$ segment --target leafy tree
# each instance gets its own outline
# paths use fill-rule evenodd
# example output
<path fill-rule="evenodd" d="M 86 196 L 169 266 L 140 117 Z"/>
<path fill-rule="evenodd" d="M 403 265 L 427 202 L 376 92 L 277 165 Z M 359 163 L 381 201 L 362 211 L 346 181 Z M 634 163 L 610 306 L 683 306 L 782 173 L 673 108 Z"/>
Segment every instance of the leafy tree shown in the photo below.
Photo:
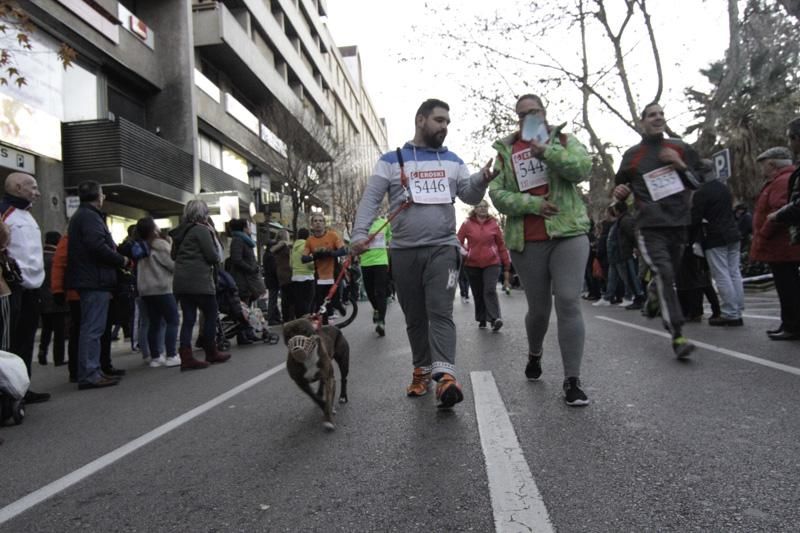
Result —
<path fill-rule="evenodd" d="M 736 0 L 729 0 L 730 43 L 724 58 L 701 70 L 713 88 L 707 92 L 694 88 L 687 89 L 686 93 L 692 103 L 694 112 L 698 122 L 688 128 L 687 133 L 697 131 L 698 139 L 695 145 L 700 154 L 707 155 L 723 148 L 730 149 L 733 161 L 733 173 L 729 181 L 732 191 L 738 199 L 752 204 L 761 187 L 761 181 L 755 159 L 758 154 L 769 147 L 786 145 L 786 122 L 800 113 L 800 94 L 797 90 L 800 82 L 800 45 L 796 38 L 796 23 L 787 17 L 776 2 L 767 0 L 748 0 L 741 14 Z"/>
<path fill-rule="evenodd" d="M 23 73 L 18 67 L 15 59 L 16 55 L 30 52 L 32 48 L 30 37 L 37 30 L 27 13 L 20 9 L 15 2 L 0 0 L 0 85 L 6 85 L 14 83 L 21 87 L 28 83 Z M 76 51 L 64 43 L 61 43 L 57 55 L 65 70 L 69 67 L 77 56 Z"/>

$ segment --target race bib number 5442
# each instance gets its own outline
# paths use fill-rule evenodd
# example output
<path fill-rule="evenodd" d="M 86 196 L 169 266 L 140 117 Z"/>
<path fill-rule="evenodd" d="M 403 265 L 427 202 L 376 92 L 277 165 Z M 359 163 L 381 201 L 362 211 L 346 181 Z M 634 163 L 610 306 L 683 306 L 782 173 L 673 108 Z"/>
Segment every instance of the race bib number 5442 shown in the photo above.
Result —
<path fill-rule="evenodd" d="M 547 167 L 545 162 L 533 156 L 529 148 L 512 154 L 512 160 L 520 191 L 525 191 L 548 183 Z"/>

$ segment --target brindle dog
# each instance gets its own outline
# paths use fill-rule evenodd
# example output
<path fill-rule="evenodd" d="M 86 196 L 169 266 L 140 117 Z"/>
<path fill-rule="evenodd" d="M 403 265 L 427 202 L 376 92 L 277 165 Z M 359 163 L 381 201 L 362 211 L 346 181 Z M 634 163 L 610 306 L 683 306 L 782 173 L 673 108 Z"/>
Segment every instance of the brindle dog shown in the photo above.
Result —
<path fill-rule="evenodd" d="M 334 400 L 336 392 L 336 383 L 333 362 L 335 360 L 339 368 L 341 380 L 339 403 L 347 403 L 347 378 L 349 370 L 349 345 L 339 329 L 332 326 L 323 326 L 316 331 L 308 318 L 299 318 L 283 325 L 284 339 L 288 348 L 287 369 L 290 376 L 300 388 L 304 392 L 321 408 L 324 414 L 323 424 L 326 429 L 333 430 Z M 318 381 L 320 385 L 316 393 L 311 389 L 311 384 Z"/>

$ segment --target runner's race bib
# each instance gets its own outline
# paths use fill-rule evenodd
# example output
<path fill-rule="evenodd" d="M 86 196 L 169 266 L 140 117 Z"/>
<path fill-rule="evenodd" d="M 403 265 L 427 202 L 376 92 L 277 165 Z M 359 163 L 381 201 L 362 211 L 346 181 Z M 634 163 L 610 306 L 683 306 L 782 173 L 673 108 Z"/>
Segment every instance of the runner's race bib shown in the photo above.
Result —
<path fill-rule="evenodd" d="M 434 170 L 421 170 L 413 171 L 409 177 L 409 186 L 414 203 L 425 204 L 449 204 L 453 201 L 451 196 L 449 182 L 445 169 L 436 169 Z"/>
<path fill-rule="evenodd" d="M 384 234 L 381 233 L 376 235 L 369 245 L 367 249 L 375 249 L 386 248 L 386 239 Z"/>
<path fill-rule="evenodd" d="M 665 166 L 642 175 L 643 176 L 645 184 L 653 200 L 657 201 L 685 190 L 684 184 L 676 170 L 671 166 Z"/>
<path fill-rule="evenodd" d="M 530 148 L 512 154 L 512 160 L 519 188 L 521 192 L 541 186 L 549 183 L 546 163 L 532 155 Z"/>

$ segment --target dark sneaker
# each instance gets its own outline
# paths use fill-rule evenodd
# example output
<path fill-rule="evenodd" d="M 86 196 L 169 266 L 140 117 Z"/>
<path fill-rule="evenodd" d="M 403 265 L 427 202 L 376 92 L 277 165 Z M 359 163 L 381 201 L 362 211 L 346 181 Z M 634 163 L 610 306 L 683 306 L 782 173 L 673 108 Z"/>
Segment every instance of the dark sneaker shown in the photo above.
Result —
<path fill-rule="evenodd" d="M 459 403 L 463 400 L 463 395 L 460 384 L 457 381 L 451 374 L 443 374 L 437 383 L 436 392 L 436 397 L 439 402 L 437 407 L 441 409 L 448 409 Z"/>
<path fill-rule="evenodd" d="M 485 329 L 487 326 L 486 321 L 479 321 L 478 327 L 481 329 Z"/>
<path fill-rule="evenodd" d="M 29 404 L 45 402 L 49 400 L 52 396 L 48 393 L 38 393 L 28 390 L 24 397 L 25 403 Z"/>
<path fill-rule="evenodd" d="M 493 332 L 497 332 L 501 329 L 503 325 L 503 321 L 501 319 L 497 319 L 492 322 L 492 330 Z"/>
<path fill-rule="evenodd" d="M 565 380 L 563 386 L 565 403 L 570 406 L 585 406 L 589 404 L 589 401 L 585 393 L 580 389 L 580 380 L 575 377 L 570 377 Z"/>
<path fill-rule="evenodd" d="M 385 323 L 382 321 L 378 321 L 376 325 L 375 331 L 380 337 L 384 337 L 385 335 Z"/>
<path fill-rule="evenodd" d="M 742 318 L 735 319 L 731 319 L 720 317 L 713 317 L 708 320 L 708 324 L 711 326 L 717 326 L 734 327 L 743 326 L 743 322 Z"/>
<path fill-rule="evenodd" d="M 673 350 L 676 355 L 678 359 L 683 360 L 687 359 L 694 350 L 696 346 L 690 342 L 684 336 L 680 336 L 673 339 L 672 344 Z"/>
<path fill-rule="evenodd" d="M 126 370 L 112 367 L 106 369 L 102 369 L 101 372 L 105 375 L 111 377 L 121 377 L 126 374 Z"/>
<path fill-rule="evenodd" d="M 643 307 L 643 302 L 634 300 L 633 302 L 626 306 L 625 307 L 626 310 L 641 310 Z"/>
<path fill-rule="evenodd" d="M 120 380 L 113 378 L 103 376 L 98 380 L 94 382 L 79 383 L 78 388 L 80 390 L 85 390 L 103 388 L 118 385 Z"/>
<path fill-rule="evenodd" d="M 528 380 L 535 380 L 539 379 L 542 373 L 541 362 L 541 355 L 537 356 L 530 354 L 528 356 L 528 362 L 525 369 L 525 375 Z"/>

